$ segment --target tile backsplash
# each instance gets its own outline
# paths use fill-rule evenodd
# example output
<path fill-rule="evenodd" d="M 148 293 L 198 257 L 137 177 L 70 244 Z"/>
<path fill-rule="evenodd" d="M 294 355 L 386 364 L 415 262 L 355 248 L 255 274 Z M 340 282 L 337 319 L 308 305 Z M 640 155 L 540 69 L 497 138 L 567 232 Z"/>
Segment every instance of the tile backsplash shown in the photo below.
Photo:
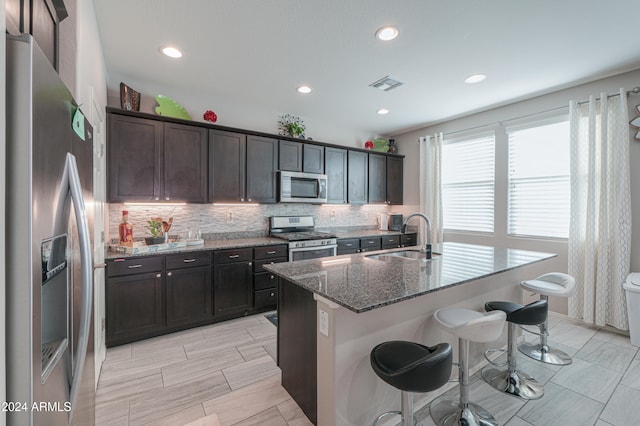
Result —
<path fill-rule="evenodd" d="M 245 233 L 267 236 L 270 216 L 307 215 L 316 217 L 316 228 L 369 227 L 374 229 L 377 225 L 378 213 L 389 212 L 409 213 L 417 210 L 416 206 L 401 206 L 367 205 L 362 206 L 338 205 L 282 204 L 240 205 L 190 204 L 186 205 L 165 205 L 161 204 L 129 205 L 113 203 L 108 205 L 108 230 L 107 241 L 118 239 L 118 225 L 121 220 L 122 210 L 129 211 L 129 220 L 134 226 L 134 239 L 151 236 L 145 225 L 151 217 L 161 217 L 165 220 L 173 216 L 173 224 L 168 234 L 184 238 L 189 230 L 196 231 L 200 230 L 203 234 L 218 233 Z"/>

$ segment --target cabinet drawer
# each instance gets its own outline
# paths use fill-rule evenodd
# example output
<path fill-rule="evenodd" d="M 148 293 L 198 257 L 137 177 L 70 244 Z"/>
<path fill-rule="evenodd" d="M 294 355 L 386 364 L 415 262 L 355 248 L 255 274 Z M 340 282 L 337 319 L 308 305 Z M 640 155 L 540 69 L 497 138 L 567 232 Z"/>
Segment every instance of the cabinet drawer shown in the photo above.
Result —
<path fill-rule="evenodd" d="M 278 294 L 277 288 L 273 288 L 275 289 L 263 290 L 255 291 L 254 298 L 254 308 L 257 309 L 269 306 L 274 306 L 277 304 Z"/>
<path fill-rule="evenodd" d="M 360 241 L 360 245 L 361 249 L 379 249 L 381 246 L 381 237 L 373 237 L 369 238 L 361 238 Z"/>
<path fill-rule="evenodd" d="M 281 257 L 287 257 L 288 248 L 287 245 L 279 245 L 275 246 L 255 247 L 254 252 L 254 260 L 267 259 Z"/>
<path fill-rule="evenodd" d="M 387 236 L 381 237 L 382 241 L 382 247 L 385 248 L 392 248 L 399 247 L 400 243 L 400 235 L 390 235 L 392 236 Z"/>
<path fill-rule="evenodd" d="M 261 290 L 273 288 L 277 286 L 278 281 L 277 276 L 269 272 L 261 272 L 263 273 L 258 273 L 254 275 L 254 290 Z"/>
<path fill-rule="evenodd" d="M 107 267 L 107 276 L 110 277 L 153 272 L 162 271 L 163 267 L 162 263 L 163 259 L 163 256 L 148 256 L 150 257 L 133 258 L 135 259 L 125 258 L 118 258 L 108 262 Z"/>
<path fill-rule="evenodd" d="M 413 246 L 417 244 L 417 235 L 416 233 L 412 233 L 410 234 L 402 234 L 401 237 L 401 245 L 404 246 Z"/>
<path fill-rule="evenodd" d="M 276 263 L 287 262 L 288 259 L 286 257 L 282 257 L 280 258 L 266 259 L 260 260 L 256 260 L 254 263 L 254 272 L 256 273 L 263 272 L 267 272 L 269 271 L 264 270 L 262 266 L 268 264 L 272 264 Z"/>
<path fill-rule="evenodd" d="M 356 238 L 352 239 L 339 239 L 337 242 L 337 246 L 338 252 L 345 251 L 358 250 L 360 246 L 360 240 Z"/>
<path fill-rule="evenodd" d="M 214 264 L 221 264 L 247 261 L 251 261 L 253 257 L 253 248 L 243 248 L 241 249 L 223 250 L 214 252 Z"/>
<path fill-rule="evenodd" d="M 211 265 L 211 252 L 206 251 L 202 252 L 191 252 L 178 254 L 166 255 L 166 270 L 203 266 L 207 266 Z"/>

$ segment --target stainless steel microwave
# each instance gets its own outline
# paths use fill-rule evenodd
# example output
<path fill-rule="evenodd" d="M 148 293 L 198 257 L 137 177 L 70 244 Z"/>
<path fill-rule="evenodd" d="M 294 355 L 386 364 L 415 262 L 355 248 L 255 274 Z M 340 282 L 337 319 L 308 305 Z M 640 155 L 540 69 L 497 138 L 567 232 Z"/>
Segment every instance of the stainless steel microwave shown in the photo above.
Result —
<path fill-rule="evenodd" d="M 279 178 L 279 202 L 286 202 L 315 203 L 327 203 L 327 176 L 322 174 L 306 173 L 285 171 L 281 171 Z"/>

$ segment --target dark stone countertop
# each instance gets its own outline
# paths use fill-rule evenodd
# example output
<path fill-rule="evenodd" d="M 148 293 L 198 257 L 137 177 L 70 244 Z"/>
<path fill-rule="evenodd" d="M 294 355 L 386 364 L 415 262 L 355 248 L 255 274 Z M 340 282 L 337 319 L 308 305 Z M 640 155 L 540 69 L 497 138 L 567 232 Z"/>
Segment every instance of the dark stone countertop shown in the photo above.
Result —
<path fill-rule="evenodd" d="M 385 261 L 372 259 L 368 256 L 404 249 L 381 250 L 364 254 L 343 255 L 335 257 L 265 265 L 264 268 L 293 283 L 340 305 L 356 313 L 360 313 L 458 285 L 467 283 L 502 272 L 542 261 L 557 256 L 553 254 L 523 250 L 457 243 L 444 243 L 434 246 L 434 252 L 442 254 L 429 261 L 424 262 L 398 257 L 387 256 Z"/>

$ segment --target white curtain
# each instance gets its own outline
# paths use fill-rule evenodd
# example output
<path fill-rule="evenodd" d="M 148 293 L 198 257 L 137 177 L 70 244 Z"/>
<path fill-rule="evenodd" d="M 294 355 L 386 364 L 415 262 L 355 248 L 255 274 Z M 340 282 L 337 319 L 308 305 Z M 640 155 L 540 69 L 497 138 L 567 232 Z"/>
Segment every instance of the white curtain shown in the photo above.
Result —
<path fill-rule="evenodd" d="M 626 93 L 621 89 L 619 95 L 609 97 L 603 92 L 598 100 L 592 96 L 588 103 L 570 102 L 571 208 L 569 243 L 569 274 L 575 277 L 578 290 L 576 295 L 569 299 L 569 316 L 601 326 L 610 325 L 627 331 L 628 324 L 624 293 L 622 285 L 629 271 L 631 240 L 631 212 L 628 115 Z"/>
<path fill-rule="evenodd" d="M 428 216 L 431 222 L 431 238 L 433 244 L 443 242 L 443 220 L 441 190 L 441 157 L 443 138 L 443 134 L 440 133 L 433 136 L 420 137 L 420 177 L 419 181 L 420 187 L 420 208 L 421 212 Z M 420 235 L 423 240 L 422 244 L 426 244 L 426 226 L 424 221 L 420 221 Z"/>

